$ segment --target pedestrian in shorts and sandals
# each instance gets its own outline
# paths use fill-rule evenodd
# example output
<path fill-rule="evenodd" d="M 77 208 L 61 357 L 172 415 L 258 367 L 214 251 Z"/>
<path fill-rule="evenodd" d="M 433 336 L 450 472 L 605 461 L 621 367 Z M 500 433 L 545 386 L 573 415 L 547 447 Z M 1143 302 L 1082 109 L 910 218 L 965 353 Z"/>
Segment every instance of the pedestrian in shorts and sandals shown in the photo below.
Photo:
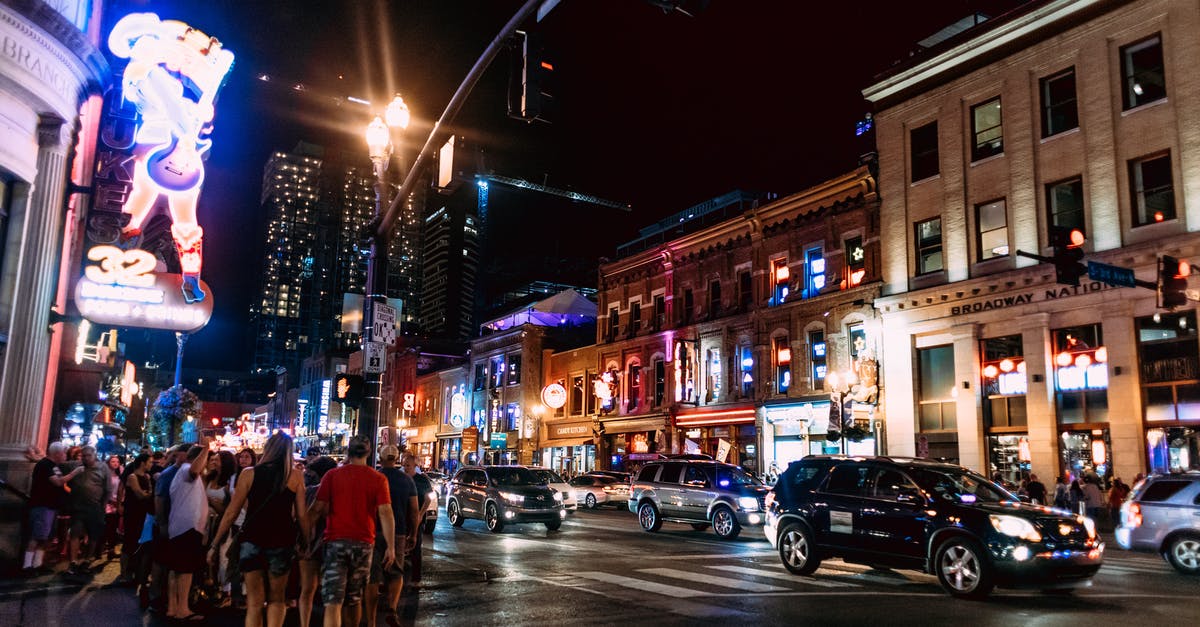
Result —
<path fill-rule="evenodd" d="M 343 604 L 346 609 L 344 620 L 349 627 L 358 627 L 362 614 L 362 595 L 371 567 L 376 532 L 375 523 L 377 515 L 386 545 L 381 564 L 386 569 L 396 558 L 394 540 L 394 524 L 387 479 L 369 466 L 367 461 L 371 453 L 371 443 L 365 436 L 355 436 L 350 439 L 347 450 L 348 458 L 344 465 L 329 471 L 323 479 L 309 513 L 314 522 L 328 517 L 324 534 L 322 577 L 322 598 L 324 602 L 324 627 L 340 627 L 343 622 Z"/>
<path fill-rule="evenodd" d="M 183 464 L 175 474 L 170 487 L 171 504 L 168 521 L 168 558 L 166 563 L 170 571 L 168 582 L 168 618 L 191 623 L 205 621 L 204 616 L 193 612 L 189 605 L 189 596 L 194 575 L 203 571 L 206 565 L 205 546 L 209 507 L 203 479 L 207 466 L 208 448 L 206 444 L 191 446 L 187 453 L 187 463 Z"/>
<path fill-rule="evenodd" d="M 81 465 L 72 470 L 83 469 L 68 482 L 70 490 L 69 501 L 72 518 L 70 536 L 70 567 L 67 572 L 76 575 L 90 574 L 89 564 L 92 559 L 100 557 L 104 542 L 106 525 L 106 504 L 110 501 L 111 479 L 107 464 L 98 463 L 96 449 L 90 445 L 81 448 Z M 85 552 L 81 549 L 81 543 L 86 536 L 88 544 Z"/>
<path fill-rule="evenodd" d="M 66 448 L 61 442 L 54 442 L 49 445 L 45 456 L 38 460 L 35 449 L 30 448 L 26 455 L 36 461 L 33 471 L 30 499 L 29 525 L 30 529 L 30 538 L 25 552 L 22 572 L 27 576 L 44 572 L 43 564 L 46 545 L 53 533 L 59 510 L 64 506 L 67 493 L 64 488 L 67 483 L 83 472 L 82 466 L 76 468 L 69 473 L 64 474 L 60 465 L 66 461 Z"/>
<path fill-rule="evenodd" d="M 246 583 L 247 601 L 245 626 L 258 627 L 262 625 L 264 599 L 266 603 L 266 627 L 282 627 L 286 613 L 285 592 L 288 578 L 295 556 L 295 540 L 301 530 L 308 534 L 308 525 L 302 472 L 294 468 L 292 462 L 293 440 L 285 433 L 276 433 L 267 440 L 262 457 L 257 465 L 240 473 L 235 493 L 220 522 L 209 558 L 212 563 L 219 560 L 221 543 L 243 507 L 247 512 L 241 531 L 239 566 Z"/>
<path fill-rule="evenodd" d="M 394 542 L 396 559 L 390 566 L 384 567 L 381 562 L 386 546 L 382 535 L 377 533 L 370 577 L 365 599 L 365 620 L 367 627 L 374 627 L 381 584 L 385 586 L 385 603 L 386 619 L 389 625 L 395 627 L 400 624 L 396 612 L 404 583 L 403 562 L 407 549 L 416 543 L 415 535 L 419 533 L 418 502 L 416 487 L 412 479 L 397 466 L 400 455 L 398 447 L 390 445 L 380 448 L 381 472 L 387 480 L 394 523 Z"/>

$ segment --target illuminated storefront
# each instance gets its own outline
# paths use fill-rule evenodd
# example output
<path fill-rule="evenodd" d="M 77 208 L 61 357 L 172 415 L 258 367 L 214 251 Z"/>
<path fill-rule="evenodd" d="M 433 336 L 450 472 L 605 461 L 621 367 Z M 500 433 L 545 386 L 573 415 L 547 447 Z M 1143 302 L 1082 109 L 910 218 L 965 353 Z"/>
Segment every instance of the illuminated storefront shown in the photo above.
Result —
<path fill-rule="evenodd" d="M 1153 472 L 1177 472 L 1200 469 L 1200 350 L 1198 346 L 1196 311 L 1190 310 L 1170 314 L 1164 313 L 1138 318 L 1136 322 L 1148 463 L 1148 469 Z"/>
<path fill-rule="evenodd" d="M 683 410 L 674 417 L 674 425 L 684 453 L 696 453 L 709 455 L 720 461 L 741 466 L 751 472 L 759 472 L 758 430 L 756 424 L 757 413 L 754 404 L 706 407 L 698 410 Z"/>
<path fill-rule="evenodd" d="M 596 449 L 594 435 L 594 423 L 590 420 L 574 420 L 570 421 L 552 421 L 544 423 L 545 431 L 542 438 L 542 464 L 564 474 L 578 474 L 598 469 L 596 462 Z"/>

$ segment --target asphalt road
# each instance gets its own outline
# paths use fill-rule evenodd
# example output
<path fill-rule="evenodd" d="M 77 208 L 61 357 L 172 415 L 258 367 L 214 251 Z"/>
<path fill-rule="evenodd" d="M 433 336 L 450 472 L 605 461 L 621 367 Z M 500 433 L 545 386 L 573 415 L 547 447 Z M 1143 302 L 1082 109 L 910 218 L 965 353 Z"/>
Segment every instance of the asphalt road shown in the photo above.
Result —
<path fill-rule="evenodd" d="M 831 559 L 811 578 L 788 574 L 758 529 L 748 529 L 734 542 L 719 541 L 710 531 L 698 532 L 685 525 L 666 523 L 658 534 L 642 532 L 632 512 L 607 508 L 573 514 L 558 532 L 549 532 L 541 525 L 511 525 L 500 534 L 488 533 L 481 522 L 472 520 L 455 530 L 442 517 L 431 542 L 426 536 L 424 587 L 406 592 L 403 610 L 405 624 L 438 625 L 680 624 L 961 625 L 1200 625 L 1199 580 L 1178 575 L 1158 556 L 1127 553 L 1110 544 L 1103 567 L 1091 586 L 1068 596 L 1048 596 L 1035 591 L 997 590 L 987 602 L 958 601 L 943 593 L 933 577 L 916 572 L 876 570 Z M 37 582 L 0 582 L 0 625 L 159 625 L 160 620 L 140 612 L 129 590 L 103 587 L 113 574 L 110 569 L 82 587 L 59 577 Z M 241 625 L 241 616 L 228 610 L 211 616 L 208 625 Z M 296 624 L 294 612 L 289 612 L 288 625 Z"/>

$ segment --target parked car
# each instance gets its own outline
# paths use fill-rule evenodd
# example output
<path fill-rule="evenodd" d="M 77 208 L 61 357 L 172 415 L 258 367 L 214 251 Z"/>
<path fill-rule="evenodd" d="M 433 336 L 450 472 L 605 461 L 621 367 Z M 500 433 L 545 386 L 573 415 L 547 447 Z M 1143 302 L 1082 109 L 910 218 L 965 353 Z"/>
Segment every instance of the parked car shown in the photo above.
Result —
<path fill-rule="evenodd" d="M 736 539 L 744 526 L 757 526 L 763 523 L 764 499 L 768 490 L 760 481 L 737 466 L 708 460 L 670 460 L 646 463 L 630 487 L 629 509 L 638 514 L 639 522 L 644 530 L 656 533 L 665 521 L 689 523 L 696 530 L 704 530 L 711 524 L 716 534 L 723 539 Z"/>
<path fill-rule="evenodd" d="M 436 471 L 424 471 L 423 473 L 428 477 L 439 497 L 439 505 L 441 505 L 448 488 L 449 477 L 443 473 Z"/>
<path fill-rule="evenodd" d="M 614 478 L 623 483 L 628 484 L 632 482 L 632 474 L 627 472 L 611 471 L 596 470 L 585 473 L 585 475 L 598 476 L 606 476 Z"/>
<path fill-rule="evenodd" d="M 574 499 L 589 509 L 594 509 L 603 504 L 612 504 L 621 507 L 628 504 L 630 491 L 628 484 L 624 483 L 613 477 L 604 475 L 581 475 L 570 480 L 570 485 L 574 493 Z"/>
<path fill-rule="evenodd" d="M 1001 486 L 961 466 L 911 458 L 811 456 L 789 464 L 769 496 L 764 535 L 778 551 L 784 566 L 792 573 L 806 575 L 816 571 L 822 560 L 839 557 L 848 562 L 918 570 L 935 574 L 945 590 L 955 597 L 985 598 L 994 586 L 1035 587 L 1057 591 L 1088 585 L 1101 566 L 1104 547 L 1090 518 L 1051 508 L 1023 503 Z"/>
<path fill-rule="evenodd" d="M 1158 552 L 1179 572 L 1189 575 L 1200 575 L 1200 472 L 1191 471 L 1180 474 L 1156 474 L 1148 477 L 1136 486 L 1121 508 L 1120 524 L 1115 531 L 1116 540 L 1123 549 Z"/>
<path fill-rule="evenodd" d="M 552 489 L 528 468 L 521 466 L 468 466 L 460 469 L 451 481 L 446 507 L 448 520 L 454 527 L 461 527 L 467 518 L 482 519 L 490 531 L 498 533 L 509 523 L 543 522 L 549 531 L 558 530 L 567 514 L 562 502 L 563 494 Z"/>
<path fill-rule="evenodd" d="M 563 504 L 568 513 L 574 512 L 577 508 L 577 501 L 575 497 L 574 492 L 568 482 L 550 468 L 534 466 L 528 468 L 551 488 L 561 493 Z"/>

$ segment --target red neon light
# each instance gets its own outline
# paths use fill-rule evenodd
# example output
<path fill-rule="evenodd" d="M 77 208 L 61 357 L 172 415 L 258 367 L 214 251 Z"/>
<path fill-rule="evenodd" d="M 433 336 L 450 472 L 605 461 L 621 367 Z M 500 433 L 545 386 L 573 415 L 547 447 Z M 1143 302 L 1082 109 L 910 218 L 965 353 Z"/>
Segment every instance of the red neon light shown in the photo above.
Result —
<path fill-rule="evenodd" d="M 751 422 L 755 422 L 755 409 L 737 409 L 733 410 L 702 412 L 678 416 L 675 423 L 680 426 L 701 426 L 706 425 Z"/>

